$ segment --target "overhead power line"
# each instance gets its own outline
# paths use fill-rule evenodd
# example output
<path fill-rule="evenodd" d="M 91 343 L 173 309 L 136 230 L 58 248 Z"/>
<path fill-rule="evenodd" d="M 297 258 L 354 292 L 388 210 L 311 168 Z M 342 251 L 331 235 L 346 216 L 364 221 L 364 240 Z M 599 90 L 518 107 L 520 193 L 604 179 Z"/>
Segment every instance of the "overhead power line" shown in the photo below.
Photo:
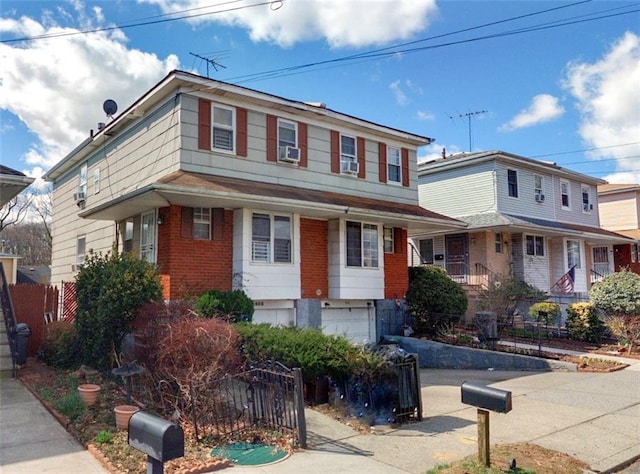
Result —
<path fill-rule="evenodd" d="M 529 156 L 532 158 L 540 158 L 544 157 L 564 155 L 569 154 L 582 153 L 590 151 L 595 151 L 600 150 L 620 147 L 627 146 L 631 146 L 640 144 L 640 142 L 632 142 L 630 143 L 613 145 L 600 147 L 587 148 L 579 150 L 568 151 L 551 153 L 545 154 L 535 155 Z"/>
<path fill-rule="evenodd" d="M 261 6 L 269 5 L 273 6 L 282 4 L 284 0 L 276 0 L 264 1 L 250 5 L 246 5 L 201 13 L 190 14 L 179 16 L 172 16 L 193 11 L 198 10 L 215 8 L 224 5 L 243 2 L 245 0 L 229 0 L 218 4 L 194 8 L 171 13 L 149 17 L 144 20 L 129 24 L 119 25 L 82 30 L 78 30 L 55 33 L 50 33 L 28 37 L 13 38 L 0 40 L 0 43 L 11 43 L 72 36 L 94 33 L 134 28 L 194 18 L 246 9 Z"/>

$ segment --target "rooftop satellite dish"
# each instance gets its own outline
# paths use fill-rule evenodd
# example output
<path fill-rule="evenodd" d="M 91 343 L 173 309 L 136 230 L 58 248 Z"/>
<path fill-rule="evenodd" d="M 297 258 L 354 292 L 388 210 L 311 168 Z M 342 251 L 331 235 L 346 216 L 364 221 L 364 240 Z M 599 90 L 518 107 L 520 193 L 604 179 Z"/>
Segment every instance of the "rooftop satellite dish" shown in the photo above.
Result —
<path fill-rule="evenodd" d="M 112 117 L 117 111 L 117 105 L 115 101 L 111 99 L 107 99 L 103 104 L 103 109 L 106 115 L 110 117 Z"/>

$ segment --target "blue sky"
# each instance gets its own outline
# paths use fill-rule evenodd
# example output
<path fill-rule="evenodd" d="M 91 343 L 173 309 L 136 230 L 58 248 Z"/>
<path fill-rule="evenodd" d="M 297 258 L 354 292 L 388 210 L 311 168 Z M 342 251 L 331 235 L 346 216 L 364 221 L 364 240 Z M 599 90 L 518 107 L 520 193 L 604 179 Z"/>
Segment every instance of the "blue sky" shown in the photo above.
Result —
<path fill-rule="evenodd" d="M 0 162 L 37 178 L 79 144 L 99 122 L 108 121 L 101 107 L 105 99 L 115 99 L 121 112 L 174 68 L 206 75 L 206 63 L 190 53 L 215 60 L 224 67 L 209 71 L 211 77 L 291 99 L 326 103 L 329 108 L 388 126 L 435 138 L 435 144 L 418 151 L 420 161 L 446 153 L 495 149 L 554 162 L 578 172 L 621 183 L 640 183 L 640 2 L 610 0 L 570 2 L 538 1 L 332 0 L 227 0 L 1 1 L 0 6 Z"/>

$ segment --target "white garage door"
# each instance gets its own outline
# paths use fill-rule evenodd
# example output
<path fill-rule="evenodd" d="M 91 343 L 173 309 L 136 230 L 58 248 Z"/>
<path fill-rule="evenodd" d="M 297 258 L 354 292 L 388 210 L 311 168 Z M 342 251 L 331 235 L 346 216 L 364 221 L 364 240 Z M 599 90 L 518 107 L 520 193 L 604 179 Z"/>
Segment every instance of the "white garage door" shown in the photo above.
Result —
<path fill-rule="evenodd" d="M 374 310 L 366 308 L 322 308 L 322 329 L 324 334 L 345 336 L 354 343 L 363 343 L 374 342 L 375 335 L 373 334 L 374 325 L 372 321 Z"/>
<path fill-rule="evenodd" d="M 252 322 L 256 324 L 267 323 L 273 326 L 291 326 L 295 325 L 294 309 L 292 308 L 268 309 L 256 308 L 253 315 Z"/>

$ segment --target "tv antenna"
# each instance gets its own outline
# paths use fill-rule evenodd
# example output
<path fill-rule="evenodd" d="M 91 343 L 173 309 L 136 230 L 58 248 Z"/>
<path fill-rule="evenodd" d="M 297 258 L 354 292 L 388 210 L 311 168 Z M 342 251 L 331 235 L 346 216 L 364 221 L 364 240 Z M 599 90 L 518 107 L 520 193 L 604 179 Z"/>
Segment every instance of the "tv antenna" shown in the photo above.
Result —
<path fill-rule="evenodd" d="M 468 128 L 469 151 L 470 153 L 472 150 L 472 128 L 471 124 L 472 120 L 471 119 L 476 116 L 481 115 L 488 113 L 488 111 L 484 110 L 469 112 L 468 113 L 460 114 L 456 117 L 461 118 L 467 118 Z M 452 118 L 454 117 L 449 117 Z"/>
<path fill-rule="evenodd" d="M 199 59 L 200 59 L 206 63 L 207 70 L 206 75 L 207 78 L 210 78 L 210 67 L 212 67 L 216 72 L 221 68 L 225 68 L 227 67 L 218 62 L 216 58 L 209 58 L 190 52 L 189 53 L 189 54 Z"/>

